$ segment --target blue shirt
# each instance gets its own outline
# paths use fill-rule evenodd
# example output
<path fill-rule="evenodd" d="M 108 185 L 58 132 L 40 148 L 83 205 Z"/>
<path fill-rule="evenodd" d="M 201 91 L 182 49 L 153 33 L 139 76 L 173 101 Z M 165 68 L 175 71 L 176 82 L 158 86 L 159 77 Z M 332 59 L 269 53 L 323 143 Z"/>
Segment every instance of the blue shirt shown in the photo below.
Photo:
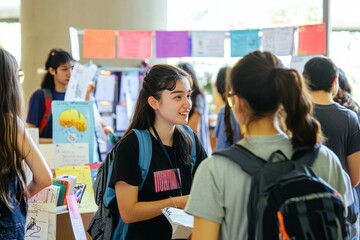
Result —
<path fill-rule="evenodd" d="M 37 89 L 33 94 L 30 99 L 28 113 L 26 121 L 28 123 L 34 124 L 37 127 L 41 126 L 40 125 L 40 121 L 42 118 L 45 112 L 45 98 L 44 93 L 42 89 Z M 41 134 L 40 133 L 40 138 L 52 138 L 52 116 L 51 114 L 48 123 Z M 63 101 L 65 97 L 65 92 L 61 93 L 54 90 L 51 90 L 52 96 L 52 100 L 59 100 Z"/>
<path fill-rule="evenodd" d="M 225 106 L 223 106 L 220 110 L 218 114 L 217 120 L 214 132 L 214 137 L 217 138 L 216 147 L 216 151 L 224 149 L 231 146 L 236 143 L 242 138 L 240 132 L 240 127 L 236 120 L 232 111 L 231 112 L 230 114 L 231 118 L 231 124 L 233 132 L 233 139 L 232 143 L 227 141 L 227 136 L 225 130 L 225 122 L 224 118 L 225 112 Z"/>

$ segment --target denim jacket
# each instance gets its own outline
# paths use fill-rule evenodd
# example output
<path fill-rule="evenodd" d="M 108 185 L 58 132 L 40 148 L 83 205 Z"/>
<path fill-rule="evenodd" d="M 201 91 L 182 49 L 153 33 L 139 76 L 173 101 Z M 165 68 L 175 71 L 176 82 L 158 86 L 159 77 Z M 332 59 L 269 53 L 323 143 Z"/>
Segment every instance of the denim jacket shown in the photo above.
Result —
<path fill-rule="evenodd" d="M 8 209 L 4 203 L 2 199 L 0 199 L 0 240 L 6 239 L 7 240 L 23 240 L 25 233 L 25 224 L 27 212 L 27 208 L 28 206 L 24 195 L 19 204 L 17 200 L 19 197 L 19 193 L 16 191 L 19 187 L 17 178 L 13 176 L 12 181 L 9 181 L 9 188 L 11 199 L 11 203 L 14 207 L 12 209 Z"/>

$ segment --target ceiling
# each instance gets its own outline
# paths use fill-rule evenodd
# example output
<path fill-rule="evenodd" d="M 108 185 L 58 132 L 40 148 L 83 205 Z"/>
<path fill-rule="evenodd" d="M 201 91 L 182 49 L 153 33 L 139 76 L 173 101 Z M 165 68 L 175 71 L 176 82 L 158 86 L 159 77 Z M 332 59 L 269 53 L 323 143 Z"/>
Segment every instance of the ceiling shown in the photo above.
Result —
<path fill-rule="evenodd" d="M 360 1 L 356 0 L 330 0 L 331 5 L 330 9 L 331 13 L 331 23 L 333 29 L 339 29 L 360 30 L 360 19 L 358 16 L 360 9 Z M 20 8 L 21 0 L 0 0 L 0 21 L 17 20 L 20 18 Z"/>

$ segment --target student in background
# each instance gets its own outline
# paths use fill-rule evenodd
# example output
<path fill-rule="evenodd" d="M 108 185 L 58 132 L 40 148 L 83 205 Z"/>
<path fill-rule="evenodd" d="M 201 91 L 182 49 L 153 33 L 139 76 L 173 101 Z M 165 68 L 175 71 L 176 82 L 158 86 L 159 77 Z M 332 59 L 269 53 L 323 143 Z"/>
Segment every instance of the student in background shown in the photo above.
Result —
<path fill-rule="evenodd" d="M 18 73 L 18 66 L 14 57 L 5 50 L 0 48 L 0 109 L 1 113 L 0 126 L 1 141 L 0 148 L 0 239 L 24 239 L 27 210 L 27 199 L 34 195 L 42 189 L 52 184 L 52 174 L 39 150 L 31 138 L 30 134 L 26 131 L 25 124 L 20 117 L 21 109 L 22 95 L 19 84 Z M 24 160 L 29 167 L 33 175 L 31 182 L 27 185 L 23 161 Z"/>
<path fill-rule="evenodd" d="M 339 75 L 338 79 L 339 87 L 338 92 L 334 98 L 334 101 L 338 103 L 344 107 L 351 110 L 351 111 L 355 112 L 358 117 L 358 118 L 360 122 L 360 107 L 358 103 L 353 99 L 351 95 L 352 93 L 352 89 L 347 77 L 346 76 L 342 69 L 339 69 Z M 355 187 L 359 200 L 360 198 L 360 184 Z M 359 202 L 359 209 L 360 207 L 360 200 Z"/>
<path fill-rule="evenodd" d="M 230 106 L 229 105 L 226 100 L 227 98 L 227 93 L 229 90 L 229 75 L 231 68 L 229 67 L 224 67 L 219 70 L 217 75 L 216 82 L 215 82 L 217 90 L 222 97 L 225 104 L 220 110 L 217 117 L 217 120 L 214 132 L 214 137 L 217 139 L 216 144 L 216 151 L 224 149 L 238 142 L 241 138 L 240 127 L 235 118 Z"/>
<path fill-rule="evenodd" d="M 210 156 L 212 152 L 212 149 L 210 141 L 209 118 L 209 106 L 206 100 L 206 98 L 202 88 L 201 87 L 197 78 L 196 73 L 192 65 L 188 63 L 182 63 L 177 66 L 182 69 L 190 75 L 192 79 L 193 83 L 191 98 L 193 106 L 192 107 L 189 116 L 189 120 L 188 124 L 192 129 L 198 136 L 200 141 L 205 149 L 208 155 Z"/>
<path fill-rule="evenodd" d="M 281 150 L 289 160 L 295 147 L 313 147 L 320 142 L 321 136 L 320 124 L 311 116 L 312 106 L 303 79 L 295 69 L 284 69 L 280 60 L 270 52 L 256 51 L 248 54 L 238 61 L 232 69 L 230 80 L 231 84 L 231 91 L 229 95 L 230 104 L 237 120 L 244 130 L 244 138 L 237 143 L 263 159 L 267 159 L 274 151 Z M 240 168 L 236 163 L 225 157 L 214 155 L 202 162 L 196 173 L 188 202 L 185 211 L 194 215 L 194 229 L 192 235 L 192 240 L 235 239 L 248 239 L 247 207 L 250 191 L 251 177 Z M 341 194 L 345 194 L 350 184 L 348 177 L 343 171 L 337 156 L 325 146 L 320 146 L 319 154 L 311 168 Z M 280 127 L 278 121 L 278 114 L 282 107 L 286 115 L 287 130 L 292 135 L 287 135 Z"/>
<path fill-rule="evenodd" d="M 207 157 L 206 153 L 195 134 L 195 143 L 181 125 L 187 125 L 192 102 L 191 104 L 192 79 L 184 70 L 168 65 L 154 65 L 144 78 L 131 123 L 121 139 L 116 145 L 115 160 L 109 186 L 115 188 L 117 203 L 122 219 L 129 224 L 126 239 L 150 239 L 167 240 L 172 238 L 172 227 L 160 210 L 166 207 L 175 207 L 183 209 L 188 199 L 192 182 L 191 161 L 190 157 L 192 145 L 196 143 L 196 152 L 197 160 L 194 166 L 193 174 L 201 160 Z M 141 191 L 139 191 L 139 186 L 142 180 L 138 163 L 139 151 L 139 145 L 136 135 L 131 129 L 146 129 L 150 132 L 152 144 L 152 154 L 150 168 Z M 157 186 L 165 187 L 160 190 Z"/>
<path fill-rule="evenodd" d="M 337 95 L 338 91 L 338 82 L 339 70 L 332 60 L 326 57 L 314 57 L 305 64 L 303 74 L 309 85 L 314 106 L 314 115 L 321 124 L 322 130 L 327 140 L 325 143 L 339 158 L 343 168 L 349 175 L 351 180 L 352 186 L 355 187 L 360 184 L 360 127 L 357 115 L 352 111 L 342 106 L 334 101 L 333 97 Z M 359 198 L 354 188 L 353 193 L 354 199 L 352 203 L 348 208 L 348 213 L 347 221 L 350 226 L 348 227 L 349 239 L 359 239 Z"/>
<path fill-rule="evenodd" d="M 52 143 L 52 121 L 51 108 L 49 108 L 52 100 L 64 100 L 67 86 L 71 77 L 72 63 L 73 59 L 69 53 L 59 48 L 54 48 L 49 52 L 45 65 L 46 73 L 41 84 L 41 89 L 36 90 L 32 95 L 30 99 L 27 118 L 26 120 L 28 127 L 39 128 L 40 143 Z M 45 100 L 49 102 L 49 104 L 45 104 Z"/>
<path fill-rule="evenodd" d="M 334 101 L 338 103 L 346 108 L 351 110 L 357 114 L 359 120 L 360 118 L 360 107 L 358 103 L 353 99 L 351 95 L 352 93 L 352 89 L 350 84 L 345 74 L 342 69 L 339 69 L 339 75 L 338 80 L 339 88 L 337 93 L 335 97 L 334 96 Z"/>

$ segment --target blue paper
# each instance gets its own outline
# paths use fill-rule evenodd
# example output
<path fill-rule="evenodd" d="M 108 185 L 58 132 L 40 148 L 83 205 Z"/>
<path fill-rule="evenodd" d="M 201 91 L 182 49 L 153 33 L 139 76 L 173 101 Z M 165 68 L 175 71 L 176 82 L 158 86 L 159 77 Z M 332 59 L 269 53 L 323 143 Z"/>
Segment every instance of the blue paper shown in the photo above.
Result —
<path fill-rule="evenodd" d="M 241 57 L 249 53 L 259 49 L 260 45 L 259 29 L 254 29 L 250 30 L 238 30 L 230 31 L 231 47 L 231 57 Z"/>
<path fill-rule="evenodd" d="M 93 102 L 89 101 L 76 101 L 72 102 L 66 101 L 52 101 L 53 130 L 53 143 L 89 143 L 89 162 L 92 163 L 94 158 L 93 153 L 95 137 L 94 122 Z"/>

